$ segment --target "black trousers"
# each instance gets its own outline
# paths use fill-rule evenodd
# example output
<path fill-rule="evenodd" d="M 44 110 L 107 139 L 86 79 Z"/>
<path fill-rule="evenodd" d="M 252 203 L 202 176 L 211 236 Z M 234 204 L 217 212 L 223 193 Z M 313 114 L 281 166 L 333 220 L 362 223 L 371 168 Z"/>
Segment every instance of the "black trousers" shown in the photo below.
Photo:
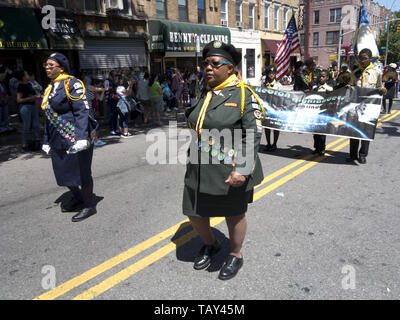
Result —
<path fill-rule="evenodd" d="M 325 150 L 326 144 L 326 136 L 324 135 L 315 134 L 313 135 L 314 143 L 314 147 L 316 151 L 321 152 Z"/>
<path fill-rule="evenodd" d="M 370 141 L 362 140 L 361 141 L 361 146 L 360 150 L 358 150 L 360 142 L 360 140 L 358 139 L 350 139 L 350 157 L 354 159 L 358 159 L 359 157 L 360 156 L 367 157 L 369 148 Z"/>
<path fill-rule="evenodd" d="M 388 101 L 389 99 L 388 113 L 390 113 L 392 108 L 393 103 L 393 99 L 389 98 Z M 384 98 L 383 101 L 383 108 L 386 113 L 386 98 Z"/>
<path fill-rule="evenodd" d="M 271 133 L 271 129 L 269 129 L 265 128 L 265 132 L 267 143 L 269 146 L 271 143 L 271 136 L 270 138 Z M 276 145 L 279 138 L 279 135 L 280 131 L 278 130 L 272 130 L 273 132 L 274 137 L 274 141 L 273 144 Z"/>

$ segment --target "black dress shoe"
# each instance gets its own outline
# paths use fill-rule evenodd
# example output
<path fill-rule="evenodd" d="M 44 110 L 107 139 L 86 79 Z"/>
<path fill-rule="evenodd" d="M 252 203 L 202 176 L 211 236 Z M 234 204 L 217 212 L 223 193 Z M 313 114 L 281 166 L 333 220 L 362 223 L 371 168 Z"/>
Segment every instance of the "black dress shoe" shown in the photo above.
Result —
<path fill-rule="evenodd" d="M 66 204 L 61 203 L 61 211 L 64 212 L 71 212 L 78 211 L 82 208 L 83 204 L 83 201 L 79 200 L 74 197 Z"/>
<path fill-rule="evenodd" d="M 232 278 L 236 275 L 243 264 L 243 258 L 238 258 L 232 255 L 229 255 L 221 269 L 218 278 L 221 280 L 228 280 Z"/>
<path fill-rule="evenodd" d="M 83 220 L 97 213 L 96 208 L 84 208 L 77 214 L 72 217 L 72 222 L 78 222 Z"/>
<path fill-rule="evenodd" d="M 366 162 L 366 157 L 362 156 L 360 156 L 358 160 L 359 163 L 362 164 L 366 164 L 367 160 Z"/>
<path fill-rule="evenodd" d="M 270 147 L 269 151 L 272 152 L 277 150 L 277 148 L 276 144 L 274 144 Z"/>
<path fill-rule="evenodd" d="M 346 157 L 345 161 L 348 162 L 353 162 L 358 159 L 352 157 L 348 156 L 349 157 Z"/>
<path fill-rule="evenodd" d="M 204 245 L 199 252 L 194 261 L 194 269 L 199 270 L 201 270 L 207 268 L 211 263 L 212 258 L 217 254 L 221 247 L 217 239 L 213 245 Z"/>

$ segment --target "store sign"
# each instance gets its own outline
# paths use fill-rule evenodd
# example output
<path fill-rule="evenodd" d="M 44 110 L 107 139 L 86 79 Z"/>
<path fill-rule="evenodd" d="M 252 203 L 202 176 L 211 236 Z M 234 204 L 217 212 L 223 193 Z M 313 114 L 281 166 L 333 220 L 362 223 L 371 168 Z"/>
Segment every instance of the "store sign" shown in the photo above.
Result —
<path fill-rule="evenodd" d="M 200 52 L 204 47 L 208 43 L 215 40 L 218 40 L 229 44 L 231 40 L 229 28 L 204 25 L 181 23 L 154 21 L 149 21 L 150 41 L 151 39 L 150 47 L 152 51 L 162 51 L 185 52 Z"/>
<path fill-rule="evenodd" d="M 15 49 L 37 49 L 41 48 L 41 44 L 40 42 L 28 41 L 0 41 L 0 48 Z"/>

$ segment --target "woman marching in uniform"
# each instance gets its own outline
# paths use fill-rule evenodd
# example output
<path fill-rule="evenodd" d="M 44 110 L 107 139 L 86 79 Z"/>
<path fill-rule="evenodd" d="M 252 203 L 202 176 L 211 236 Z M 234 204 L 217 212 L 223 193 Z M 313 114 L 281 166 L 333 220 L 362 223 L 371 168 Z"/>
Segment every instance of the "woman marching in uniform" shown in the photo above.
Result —
<path fill-rule="evenodd" d="M 60 53 L 52 53 L 44 65 L 47 76 L 52 80 L 45 92 L 42 107 L 45 114 L 45 132 L 42 150 L 51 156 L 54 174 L 58 185 L 67 187 L 73 192 L 73 197 L 70 202 L 61 206 L 63 212 L 77 211 L 84 206 L 77 214 L 72 217 L 73 222 L 81 221 L 96 213 L 93 196 L 93 181 L 91 171 L 91 167 L 93 152 L 93 146 L 89 141 L 89 136 L 93 137 L 92 123 L 96 123 L 89 113 L 89 106 L 85 94 L 85 87 L 81 81 L 69 75 L 69 63 L 66 57 Z"/>
<path fill-rule="evenodd" d="M 199 234 L 204 243 L 194 262 L 194 269 L 199 270 L 207 268 L 210 264 L 212 259 L 221 247 L 210 227 L 210 217 L 220 216 L 225 217 L 229 232 L 230 246 L 230 253 L 220 271 L 218 277 L 222 280 L 230 279 L 235 276 L 244 263 L 241 248 L 245 237 L 247 225 L 245 214 L 249 203 L 253 201 L 253 187 L 262 181 L 263 175 L 260 161 L 258 157 L 258 150 L 263 130 L 261 121 L 263 108 L 257 96 L 237 77 L 235 67 L 241 61 L 241 55 L 234 46 L 225 44 L 220 41 L 213 41 L 206 45 L 203 51 L 203 64 L 204 76 L 207 86 L 193 107 L 188 109 L 185 114 L 188 126 L 196 131 L 198 147 L 189 149 L 189 161 L 186 173 L 183 200 L 183 214 L 188 216 L 193 227 Z M 217 138 L 218 133 L 227 133 Z M 231 138 L 234 143 L 226 142 Z"/>

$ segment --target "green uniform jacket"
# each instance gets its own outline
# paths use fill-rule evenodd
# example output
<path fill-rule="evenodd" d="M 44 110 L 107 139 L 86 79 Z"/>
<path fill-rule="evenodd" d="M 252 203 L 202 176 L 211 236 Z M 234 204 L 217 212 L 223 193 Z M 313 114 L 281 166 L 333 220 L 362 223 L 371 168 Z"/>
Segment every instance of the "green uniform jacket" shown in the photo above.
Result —
<path fill-rule="evenodd" d="M 245 101 L 243 117 L 241 115 L 241 89 L 237 87 L 226 87 L 213 96 L 207 109 L 203 125 L 203 130 L 201 138 L 201 147 L 190 148 L 188 154 L 189 160 L 185 177 L 185 185 L 200 192 L 215 195 L 227 195 L 251 190 L 263 180 L 263 174 L 261 165 L 258 155 L 258 150 L 263 130 L 261 124 L 261 119 L 258 120 L 260 107 L 249 90 L 245 88 Z M 185 112 L 188 127 L 194 130 L 202 106 L 206 96 L 204 91 L 194 105 Z M 236 171 L 247 177 L 244 185 L 238 188 L 225 183 L 231 171 Z M 227 138 L 220 139 L 221 135 Z"/>

